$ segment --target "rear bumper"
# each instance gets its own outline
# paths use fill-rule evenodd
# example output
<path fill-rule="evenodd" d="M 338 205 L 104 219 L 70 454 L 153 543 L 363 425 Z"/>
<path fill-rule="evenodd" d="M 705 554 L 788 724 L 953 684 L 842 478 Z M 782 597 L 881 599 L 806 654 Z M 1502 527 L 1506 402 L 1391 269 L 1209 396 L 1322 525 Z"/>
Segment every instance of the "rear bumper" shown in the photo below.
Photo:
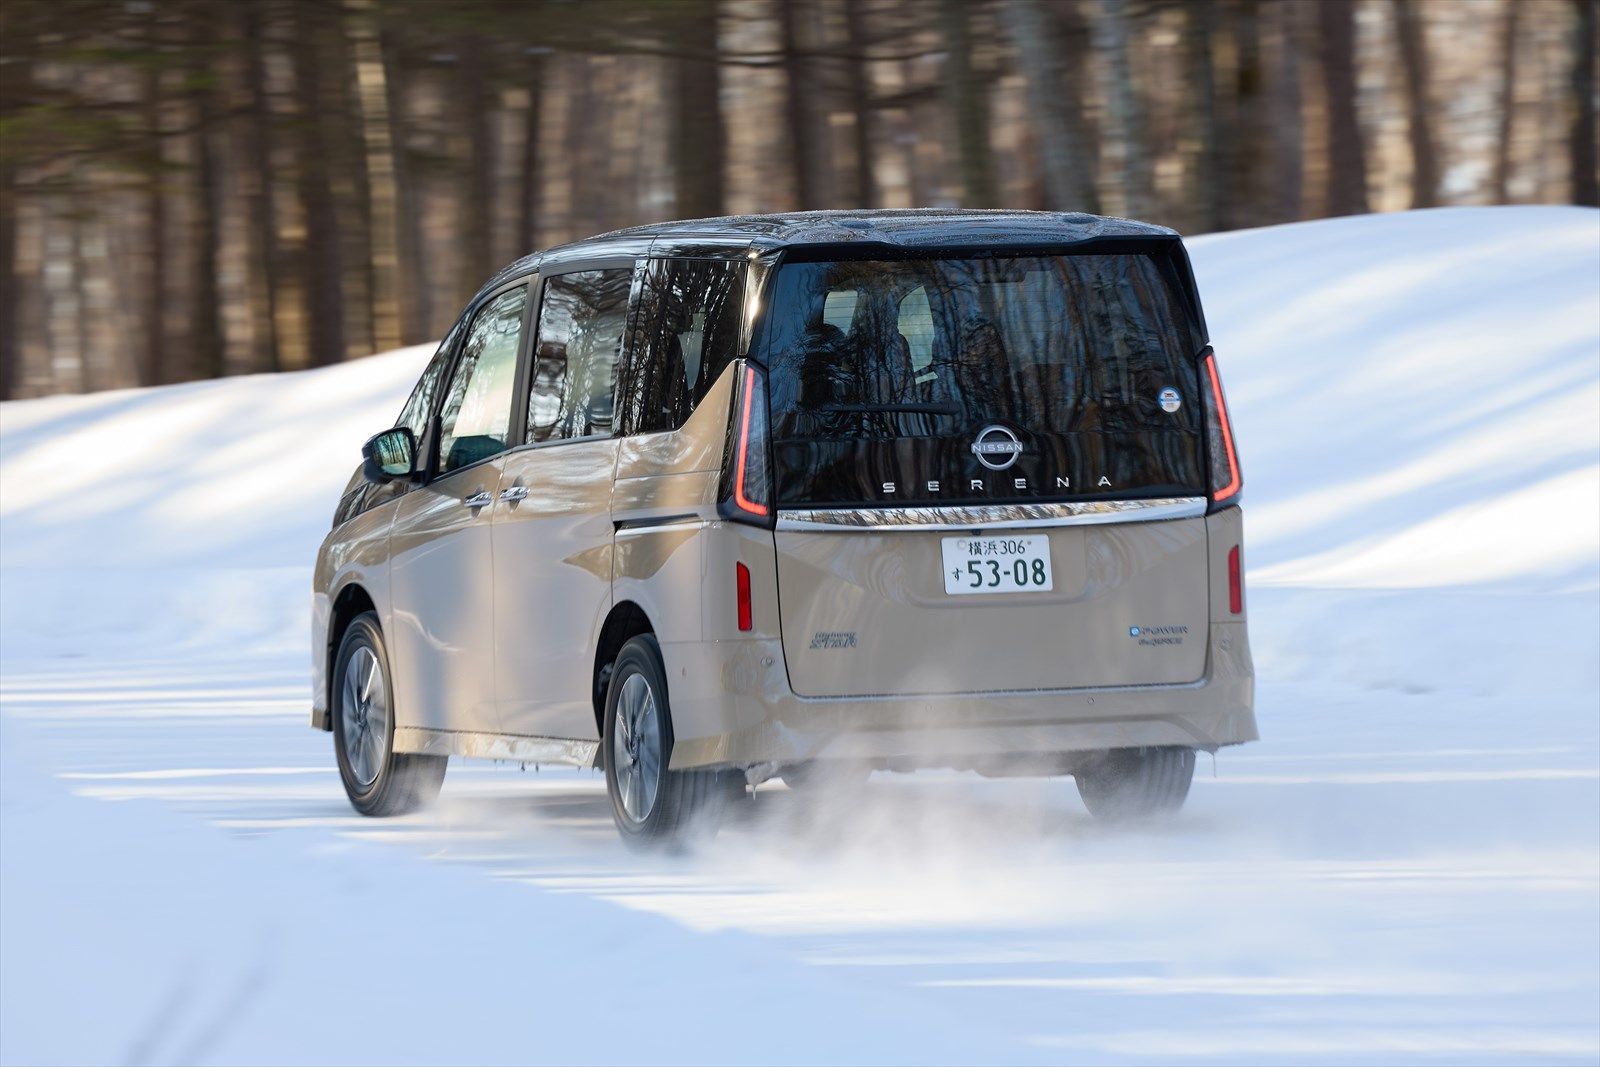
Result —
<path fill-rule="evenodd" d="M 822 759 L 866 760 L 898 768 L 981 765 L 987 758 L 1060 754 L 1126 747 L 1177 745 L 1209 750 L 1258 739 L 1253 707 L 1254 674 L 1244 622 L 1210 624 L 1205 674 L 1197 682 L 1169 685 L 904 696 L 813 698 L 795 696 L 789 686 L 779 641 L 695 642 L 663 645 L 672 704 L 675 738 L 671 764 L 676 769 L 695 767 L 753 767 Z"/>

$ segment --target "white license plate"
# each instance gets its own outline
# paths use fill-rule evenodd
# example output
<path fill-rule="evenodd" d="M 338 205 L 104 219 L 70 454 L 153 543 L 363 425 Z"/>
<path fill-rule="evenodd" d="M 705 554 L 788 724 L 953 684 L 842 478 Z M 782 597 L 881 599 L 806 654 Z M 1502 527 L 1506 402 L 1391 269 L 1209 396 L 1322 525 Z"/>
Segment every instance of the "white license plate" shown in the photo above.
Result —
<path fill-rule="evenodd" d="M 948 537 L 941 539 L 945 592 L 950 595 L 1047 591 L 1053 589 L 1048 535 L 1028 536 Z"/>

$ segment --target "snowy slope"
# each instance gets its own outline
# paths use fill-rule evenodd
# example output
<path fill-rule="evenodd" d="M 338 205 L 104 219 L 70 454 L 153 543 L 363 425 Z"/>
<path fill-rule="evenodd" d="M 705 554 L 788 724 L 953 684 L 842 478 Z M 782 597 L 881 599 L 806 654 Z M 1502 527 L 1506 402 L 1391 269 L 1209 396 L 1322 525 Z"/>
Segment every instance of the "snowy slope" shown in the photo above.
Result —
<path fill-rule="evenodd" d="M 1244 454 L 1250 596 L 1263 743 L 1223 754 L 1175 827 L 1112 835 L 1090 824 L 1065 784 L 881 775 L 848 814 L 806 810 L 780 789 L 758 793 L 755 815 L 693 858 L 644 862 L 616 848 L 594 777 L 454 765 L 439 811 L 380 826 L 353 818 L 340 797 L 325 736 L 304 729 L 308 566 L 363 438 L 389 423 L 429 352 L 417 348 L 320 371 L 0 406 L 0 1061 L 624 1060 L 1428 1060 L 1593 1062 L 1600 1054 L 1600 268 L 1600 211 L 1495 207 L 1359 217 L 1200 238 L 1190 243 Z M 377 961 L 362 982 L 347 979 L 350 958 Z"/>
<path fill-rule="evenodd" d="M 1370 588 L 1491 587 L 1526 591 L 1596 588 L 1600 537 L 1600 356 L 1596 344 L 1600 273 L 1600 213 L 1568 208 L 1446 209 L 1305 224 L 1201 238 L 1192 247 L 1234 406 L 1250 489 L 1250 544 L 1257 581 L 1278 585 Z"/>

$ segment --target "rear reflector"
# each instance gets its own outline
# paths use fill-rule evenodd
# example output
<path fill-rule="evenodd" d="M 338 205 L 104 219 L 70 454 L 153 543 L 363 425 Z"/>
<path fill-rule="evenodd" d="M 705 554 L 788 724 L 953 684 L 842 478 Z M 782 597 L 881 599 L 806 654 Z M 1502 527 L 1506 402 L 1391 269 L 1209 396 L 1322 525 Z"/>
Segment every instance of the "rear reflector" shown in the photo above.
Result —
<path fill-rule="evenodd" d="M 737 619 L 738 631 L 747 632 L 753 630 L 753 619 L 750 572 L 743 562 L 736 562 L 736 575 Z"/>
<path fill-rule="evenodd" d="M 1229 605 L 1230 613 L 1236 615 L 1242 614 L 1243 601 L 1242 590 L 1241 559 L 1241 547 L 1237 545 L 1230 549 L 1228 556 L 1228 571 Z"/>
<path fill-rule="evenodd" d="M 1236 496 L 1242 487 L 1242 478 L 1235 448 L 1229 415 L 1213 352 L 1208 348 L 1205 353 L 1203 362 L 1209 391 L 1209 402 L 1206 407 L 1206 427 L 1211 475 L 1212 503 L 1216 505 Z"/>

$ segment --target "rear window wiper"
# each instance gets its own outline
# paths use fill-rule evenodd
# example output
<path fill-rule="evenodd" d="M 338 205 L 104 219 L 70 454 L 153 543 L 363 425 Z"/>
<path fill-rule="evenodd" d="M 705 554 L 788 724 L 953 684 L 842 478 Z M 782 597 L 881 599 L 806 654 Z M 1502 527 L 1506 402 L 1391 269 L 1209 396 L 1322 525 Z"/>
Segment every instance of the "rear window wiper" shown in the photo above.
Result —
<path fill-rule="evenodd" d="M 828 413 L 901 413 L 924 414 L 953 417 L 961 413 L 957 406 L 946 404 L 908 403 L 906 404 L 828 404 L 818 405 L 810 410 Z"/>

